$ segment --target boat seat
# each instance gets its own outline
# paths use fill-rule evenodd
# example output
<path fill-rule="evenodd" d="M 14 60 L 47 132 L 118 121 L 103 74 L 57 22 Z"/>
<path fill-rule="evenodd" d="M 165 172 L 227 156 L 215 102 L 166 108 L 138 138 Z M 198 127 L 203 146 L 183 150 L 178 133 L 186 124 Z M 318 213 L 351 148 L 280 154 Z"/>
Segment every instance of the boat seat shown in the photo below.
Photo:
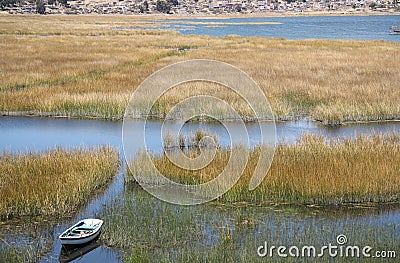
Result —
<path fill-rule="evenodd" d="M 82 226 L 78 226 L 72 230 L 79 230 L 84 231 L 93 230 L 97 228 L 99 226 L 95 225 L 93 226 L 85 225 L 80 225 Z"/>
<path fill-rule="evenodd" d="M 92 231 L 95 229 L 83 228 L 78 228 L 71 230 L 75 232 L 76 230 L 76 232 L 83 231 Z"/>
<path fill-rule="evenodd" d="M 98 224 L 94 225 L 88 225 L 82 224 L 84 225 L 79 226 L 79 228 L 83 227 L 81 228 L 87 228 L 94 229 L 98 227 Z"/>

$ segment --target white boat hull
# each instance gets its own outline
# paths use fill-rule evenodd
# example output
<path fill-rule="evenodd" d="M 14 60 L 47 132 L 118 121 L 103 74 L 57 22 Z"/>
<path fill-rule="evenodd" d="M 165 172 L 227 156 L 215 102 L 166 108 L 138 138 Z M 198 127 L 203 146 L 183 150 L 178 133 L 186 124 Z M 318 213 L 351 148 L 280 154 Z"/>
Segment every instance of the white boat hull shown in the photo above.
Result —
<path fill-rule="evenodd" d="M 61 244 L 64 245 L 78 245 L 85 244 L 92 241 L 99 236 L 100 232 L 101 231 L 99 231 L 94 234 L 90 236 L 82 238 L 76 239 L 66 239 L 60 238 Z"/>
<path fill-rule="evenodd" d="M 104 221 L 97 219 L 86 219 L 80 221 L 60 234 L 59 238 L 62 245 L 78 245 L 85 244 L 92 241 L 98 237 L 100 233 L 101 227 Z M 92 227 L 89 231 L 87 229 Z M 82 230 L 83 227 L 86 231 Z"/>

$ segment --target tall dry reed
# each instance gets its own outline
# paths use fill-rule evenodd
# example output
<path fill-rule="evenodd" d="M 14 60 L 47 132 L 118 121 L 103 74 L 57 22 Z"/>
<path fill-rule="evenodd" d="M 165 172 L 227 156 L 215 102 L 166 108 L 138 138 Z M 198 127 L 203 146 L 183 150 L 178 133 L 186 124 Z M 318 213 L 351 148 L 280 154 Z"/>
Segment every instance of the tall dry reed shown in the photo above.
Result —
<path fill-rule="evenodd" d="M 23 114 L 113 118 L 121 118 L 131 93 L 146 77 L 162 67 L 182 60 L 199 58 L 212 59 L 230 63 L 249 74 L 260 86 L 268 98 L 276 117 L 282 120 L 308 118 L 332 125 L 355 121 L 387 120 L 400 118 L 400 91 L 398 87 L 400 72 L 400 44 L 380 41 L 326 40 L 293 40 L 230 36 L 218 38 L 204 36 L 184 35 L 158 30 L 137 30 L 144 27 L 158 29 L 161 23 L 152 17 L 131 18 L 123 17 L 97 17 L 78 16 L 74 17 L 54 16 L 44 18 L 33 16 L 14 16 L 0 15 L 0 21 L 2 25 L 0 47 L 3 51 L 0 66 L 2 73 L 0 84 L 0 110 L 5 114 L 11 114 L 15 111 Z M 223 99 L 235 107 L 242 116 L 252 116 L 245 102 L 225 89 L 197 83 L 190 83 L 166 93 L 157 103 L 153 113 L 161 118 L 177 102 L 186 96 L 204 92 Z"/>
<path fill-rule="evenodd" d="M 96 192 L 107 184 L 116 173 L 119 166 L 119 156 L 114 150 L 109 147 L 101 147 L 93 149 L 77 149 L 67 151 L 59 148 L 43 153 L 27 153 L 13 155 L 8 153 L 3 153 L 0 157 L 0 219 L 8 219 L 14 217 L 24 216 L 47 215 L 54 216 L 71 213 L 75 211 L 91 197 Z"/>
<path fill-rule="evenodd" d="M 354 139 L 343 139 L 327 142 L 323 137 L 307 134 L 294 144 L 283 143 L 277 146 L 272 165 L 261 185 L 253 191 L 248 190 L 249 182 L 257 162 L 260 148 L 257 147 L 251 151 L 249 161 L 243 175 L 235 186 L 217 201 L 222 202 L 234 203 L 239 202 L 247 202 L 255 204 L 278 203 L 309 204 L 330 204 L 380 202 L 398 202 L 400 198 L 400 135 L 372 136 L 368 137 L 360 136 Z M 196 184 L 208 181 L 216 177 L 223 170 L 229 159 L 230 149 L 218 149 L 214 159 L 205 169 L 197 171 L 184 170 L 171 163 L 166 155 L 154 156 L 154 163 L 160 172 L 171 179 L 185 184 Z M 138 172 L 144 174 L 149 170 L 141 165 L 140 154 L 138 159 L 134 160 L 133 166 L 139 169 L 133 169 L 133 173 Z M 189 156 L 193 157 L 194 152 L 190 152 Z"/>

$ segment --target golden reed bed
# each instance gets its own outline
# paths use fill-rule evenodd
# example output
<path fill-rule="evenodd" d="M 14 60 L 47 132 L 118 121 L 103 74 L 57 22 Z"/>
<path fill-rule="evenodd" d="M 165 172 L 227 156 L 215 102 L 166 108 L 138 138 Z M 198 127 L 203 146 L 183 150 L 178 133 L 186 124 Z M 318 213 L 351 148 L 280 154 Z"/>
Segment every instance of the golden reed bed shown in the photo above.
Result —
<path fill-rule="evenodd" d="M 56 216 L 63 215 L 74 212 L 83 204 L 95 193 L 104 187 L 114 177 L 119 166 L 119 154 L 109 147 L 101 147 L 93 149 L 88 149 L 64 150 L 59 148 L 43 153 L 12 154 L 4 153 L 0 155 L 0 219 L 8 219 L 13 217 L 45 215 L 48 216 Z"/>
<path fill-rule="evenodd" d="M 340 139 L 327 141 L 321 136 L 306 134 L 295 144 L 280 143 L 277 146 L 271 167 L 263 181 L 255 190 L 249 191 L 249 181 L 257 164 L 260 148 L 251 149 L 248 163 L 242 176 L 234 187 L 217 200 L 217 202 L 228 203 L 247 203 L 259 205 L 266 204 L 305 204 L 332 205 L 348 203 L 369 203 L 398 202 L 400 198 L 400 136 L 395 134 L 380 136 L 360 136 L 354 139 Z M 158 170 L 165 176 L 177 182 L 188 184 L 197 184 L 210 181 L 222 172 L 229 161 L 230 149 L 219 148 L 212 162 L 203 169 L 196 171 L 182 169 L 170 162 L 166 155 L 153 155 L 153 161 Z M 127 182 L 134 181 L 134 173 L 140 173 L 152 177 L 151 167 L 146 166 L 142 160 L 143 155 L 138 154 L 137 158 L 133 159 L 128 172 Z M 187 154 L 192 157 L 197 156 L 198 150 L 192 150 Z"/>
<path fill-rule="evenodd" d="M 0 81 L 0 110 L 3 114 L 16 115 L 22 114 L 91 117 L 114 119 L 121 118 L 131 94 L 144 78 L 159 69 L 174 62 L 190 59 L 201 58 L 220 60 L 236 66 L 249 74 L 262 88 L 269 100 L 277 118 L 282 120 L 304 118 L 319 120 L 326 124 L 338 124 L 351 121 L 367 121 L 400 119 L 400 59 L 400 44 L 381 41 L 300 40 L 271 39 L 260 37 L 246 37 L 230 36 L 221 38 L 187 35 L 156 30 L 139 30 L 148 27 L 159 28 L 162 22 L 157 21 L 152 17 L 110 16 L 18 16 L 0 15 L 0 25 L 2 57 L 0 63 L 2 74 Z M 246 115 L 246 105 L 222 88 L 216 90 L 198 83 L 186 84 L 188 90 L 195 93 L 204 92 L 224 99 L 238 108 L 240 113 Z M 183 98 L 182 92 L 174 90 L 165 95 L 153 110 L 161 119 L 172 105 Z"/>

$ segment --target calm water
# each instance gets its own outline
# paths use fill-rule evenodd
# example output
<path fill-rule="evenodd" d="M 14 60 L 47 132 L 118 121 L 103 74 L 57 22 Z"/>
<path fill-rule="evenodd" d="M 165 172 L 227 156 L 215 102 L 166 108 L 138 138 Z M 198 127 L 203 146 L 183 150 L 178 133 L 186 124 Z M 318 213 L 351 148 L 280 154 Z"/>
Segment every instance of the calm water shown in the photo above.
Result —
<path fill-rule="evenodd" d="M 243 36 L 259 36 L 292 39 L 345 39 L 368 40 L 384 40 L 394 42 L 400 42 L 400 35 L 389 35 L 389 30 L 392 25 L 400 25 L 400 15 L 392 16 L 326 16 L 304 17 L 288 17 L 266 18 L 242 18 L 220 19 L 196 19 L 180 20 L 166 23 L 166 27 L 180 32 L 183 34 L 190 34 L 216 36 L 224 36 L 232 34 Z M 222 24 L 227 22 L 278 22 L 282 24 L 268 25 L 238 25 Z M 199 25 L 186 23 L 190 22 L 203 22 L 207 23 L 212 22 L 222 23 L 220 24 L 203 24 Z"/>
<path fill-rule="evenodd" d="M 0 117 L 0 151 L 20 152 L 35 151 L 43 151 L 58 146 L 65 148 L 81 147 L 90 147 L 100 145 L 110 145 L 122 151 L 122 122 L 118 122 L 94 120 L 60 119 L 23 117 Z M 276 127 L 277 141 L 295 142 L 305 133 L 309 133 L 321 135 L 327 138 L 354 137 L 361 134 L 367 135 L 377 133 L 381 134 L 388 133 L 400 133 L 400 122 L 389 122 L 361 124 L 351 124 L 334 127 L 327 127 L 318 125 L 318 123 L 305 121 L 299 121 L 295 122 L 277 122 Z M 202 124 L 196 123 L 186 123 L 181 132 L 186 135 L 192 135 L 199 128 L 218 135 L 219 141 L 221 145 L 226 146 L 231 142 L 225 128 L 221 124 L 213 123 Z M 146 141 L 148 148 L 154 152 L 158 152 L 162 149 L 161 136 L 161 132 L 162 122 L 154 121 L 149 121 L 146 126 Z M 260 140 L 260 135 L 258 125 L 250 122 L 246 126 L 249 136 L 250 145 L 253 146 L 258 144 Z M 236 123 L 229 124 L 235 129 Z M 142 121 L 136 121 L 143 126 Z M 261 125 L 271 125 L 268 122 Z"/>
<path fill-rule="evenodd" d="M 194 242 L 195 251 L 178 246 L 169 249 L 168 254 L 171 260 L 175 260 L 179 253 L 200 253 L 199 258 L 204 258 L 215 250 L 220 253 L 217 246 L 225 230 L 230 229 L 239 253 L 255 253 L 254 248 L 266 241 L 276 241 L 277 245 L 312 240 L 317 243 L 325 242 L 333 242 L 338 234 L 346 234 L 352 243 L 358 242 L 369 245 L 375 245 L 388 249 L 397 249 L 400 242 L 400 212 L 398 207 L 385 207 L 373 209 L 338 209 L 326 212 L 307 208 L 305 212 L 283 208 L 255 208 L 229 209 L 211 206 L 197 206 L 193 208 L 184 208 L 170 205 L 155 199 L 138 189 L 125 190 L 123 181 L 125 168 L 123 167 L 105 192 L 93 197 L 83 209 L 75 216 L 56 223 L 43 222 L 30 233 L 22 233 L 20 228 L 10 225 L 0 227 L 0 238 L 6 239 L 10 242 L 34 241 L 34 236 L 39 233 L 51 247 L 51 251 L 42 258 L 41 262 L 57 262 L 61 251 L 61 246 L 57 237 L 66 228 L 81 218 L 98 216 L 112 218 L 107 209 L 117 202 L 126 206 L 135 205 L 138 213 L 131 222 L 147 236 L 151 236 L 154 228 L 160 233 L 167 232 L 165 239 L 176 237 L 168 236 L 168 232 L 179 233 L 182 229 L 165 228 L 161 229 L 153 222 L 171 220 L 170 214 L 179 212 L 182 216 L 171 218 L 179 222 L 179 218 L 187 216 L 199 232 L 200 239 Z M 288 39 L 346 39 L 400 41 L 400 36 L 388 34 L 390 26 L 400 24 L 400 16 L 336 17 L 324 17 L 239 18 L 225 19 L 197 19 L 170 21 L 163 21 L 166 29 L 176 30 L 184 34 L 192 34 L 216 36 L 224 36 L 232 34 L 244 36 L 282 37 Z M 38 118 L 19 118 L 0 117 L 0 151 L 18 152 L 43 151 L 58 146 L 65 148 L 88 147 L 107 144 L 122 152 L 121 122 L 111 122 L 92 120 L 77 120 Z M 296 142 L 304 132 L 320 134 L 328 138 L 353 137 L 359 134 L 384 133 L 400 133 L 400 122 L 360 124 L 348 125 L 334 128 L 320 127 L 315 122 L 295 122 L 277 123 L 276 128 L 278 141 Z M 122 253 L 101 245 L 72 262 L 122 262 Z M 200 127 L 218 135 L 221 145 L 229 145 L 228 135 L 223 126 L 216 124 L 197 124 L 189 123 L 183 129 L 183 134 L 192 134 Z M 149 149 L 155 152 L 160 152 L 161 148 L 160 132 L 161 122 L 148 122 L 146 129 L 146 139 Z M 248 124 L 247 128 L 251 145 L 256 145 L 260 138 L 259 130 L 256 124 Z M 230 25 L 225 22 L 277 22 L 282 23 L 277 25 Z M 150 256 L 153 261 L 158 261 L 165 256 L 165 250 L 154 250 Z M 252 220 L 255 224 L 247 228 L 240 226 L 242 218 Z M 216 22 L 222 24 L 214 25 L 203 25 L 185 24 L 188 22 Z M 123 209 L 115 212 L 123 214 L 128 212 Z M 29 226 L 32 222 L 22 222 Z"/>
<path fill-rule="evenodd" d="M 374 236 L 369 241 L 380 245 L 400 241 L 399 225 L 400 219 L 400 211 L 396 208 L 387 208 L 367 210 L 363 209 L 345 211 L 339 215 L 335 212 L 324 213 L 308 211 L 306 215 L 295 213 L 280 213 L 283 209 L 269 209 L 265 210 L 257 208 L 240 211 L 240 217 L 252 218 L 256 223 L 251 229 L 244 230 L 233 223 L 232 218 L 238 218 L 238 209 L 228 210 L 212 206 L 198 206 L 192 209 L 183 208 L 187 216 L 193 220 L 193 224 L 200 222 L 202 239 L 196 243 L 196 247 L 206 255 L 209 247 L 221 241 L 221 226 L 232 228 L 233 234 L 242 241 L 238 242 L 251 253 L 252 246 L 261 243 L 265 240 L 275 240 L 283 227 L 290 228 L 278 240 L 285 243 L 294 242 L 293 235 L 298 235 L 302 239 L 306 239 L 313 235 L 320 241 L 324 239 L 333 239 L 341 231 L 349 234 L 352 239 L 358 241 L 357 235 L 366 236 L 374 229 Z M 112 122 L 93 120 L 78 120 L 13 117 L 0 117 L 0 151 L 22 152 L 47 150 L 57 145 L 67 148 L 86 147 L 107 144 L 122 151 L 121 122 Z M 140 201 L 140 205 L 136 203 L 138 215 L 133 223 L 143 225 L 147 214 L 154 214 L 151 220 L 163 219 L 165 215 L 180 208 L 154 199 L 138 188 L 126 193 L 123 182 L 125 167 L 122 167 L 117 176 L 105 192 L 94 197 L 76 216 L 57 223 L 41 226 L 35 230 L 52 242 L 51 251 L 42 258 L 41 262 L 57 262 L 62 248 L 57 237 L 67 227 L 81 218 L 98 216 L 109 217 L 106 207 L 111 207 L 118 200 L 124 204 Z M 347 125 L 334 128 L 321 127 L 317 123 L 300 121 L 276 123 L 278 141 L 295 142 L 304 132 L 320 134 L 328 138 L 353 137 L 359 134 L 386 133 L 400 133 L 400 122 L 391 122 Z M 121 253 L 101 245 L 73 262 L 121 262 Z M 216 124 L 207 124 L 189 123 L 184 126 L 183 133 L 190 134 L 200 128 L 205 129 L 218 134 L 222 145 L 229 145 L 227 133 L 223 126 Z M 154 121 L 147 124 L 146 131 L 147 141 L 151 150 L 158 153 L 161 149 L 160 133 L 162 122 Z M 32 236 L 21 235 L 19 229 L 10 226 L 0 228 L 0 237 L 17 242 L 21 239 L 31 240 Z M 247 124 L 251 145 L 256 145 L 259 140 L 259 131 L 256 124 Z M 157 261 L 164 256 L 163 251 L 156 251 L 153 259 Z M 179 253 L 179 247 L 171 248 L 171 254 Z M 320 229 L 328 229 L 329 236 Z M 171 229 L 160 229 L 160 232 L 171 231 Z M 361 233 L 354 233 L 353 229 L 358 229 Z M 158 225 L 150 226 L 149 232 Z M 306 229 L 312 231 L 307 234 Z M 267 123 L 262 125 L 272 125 Z"/>

